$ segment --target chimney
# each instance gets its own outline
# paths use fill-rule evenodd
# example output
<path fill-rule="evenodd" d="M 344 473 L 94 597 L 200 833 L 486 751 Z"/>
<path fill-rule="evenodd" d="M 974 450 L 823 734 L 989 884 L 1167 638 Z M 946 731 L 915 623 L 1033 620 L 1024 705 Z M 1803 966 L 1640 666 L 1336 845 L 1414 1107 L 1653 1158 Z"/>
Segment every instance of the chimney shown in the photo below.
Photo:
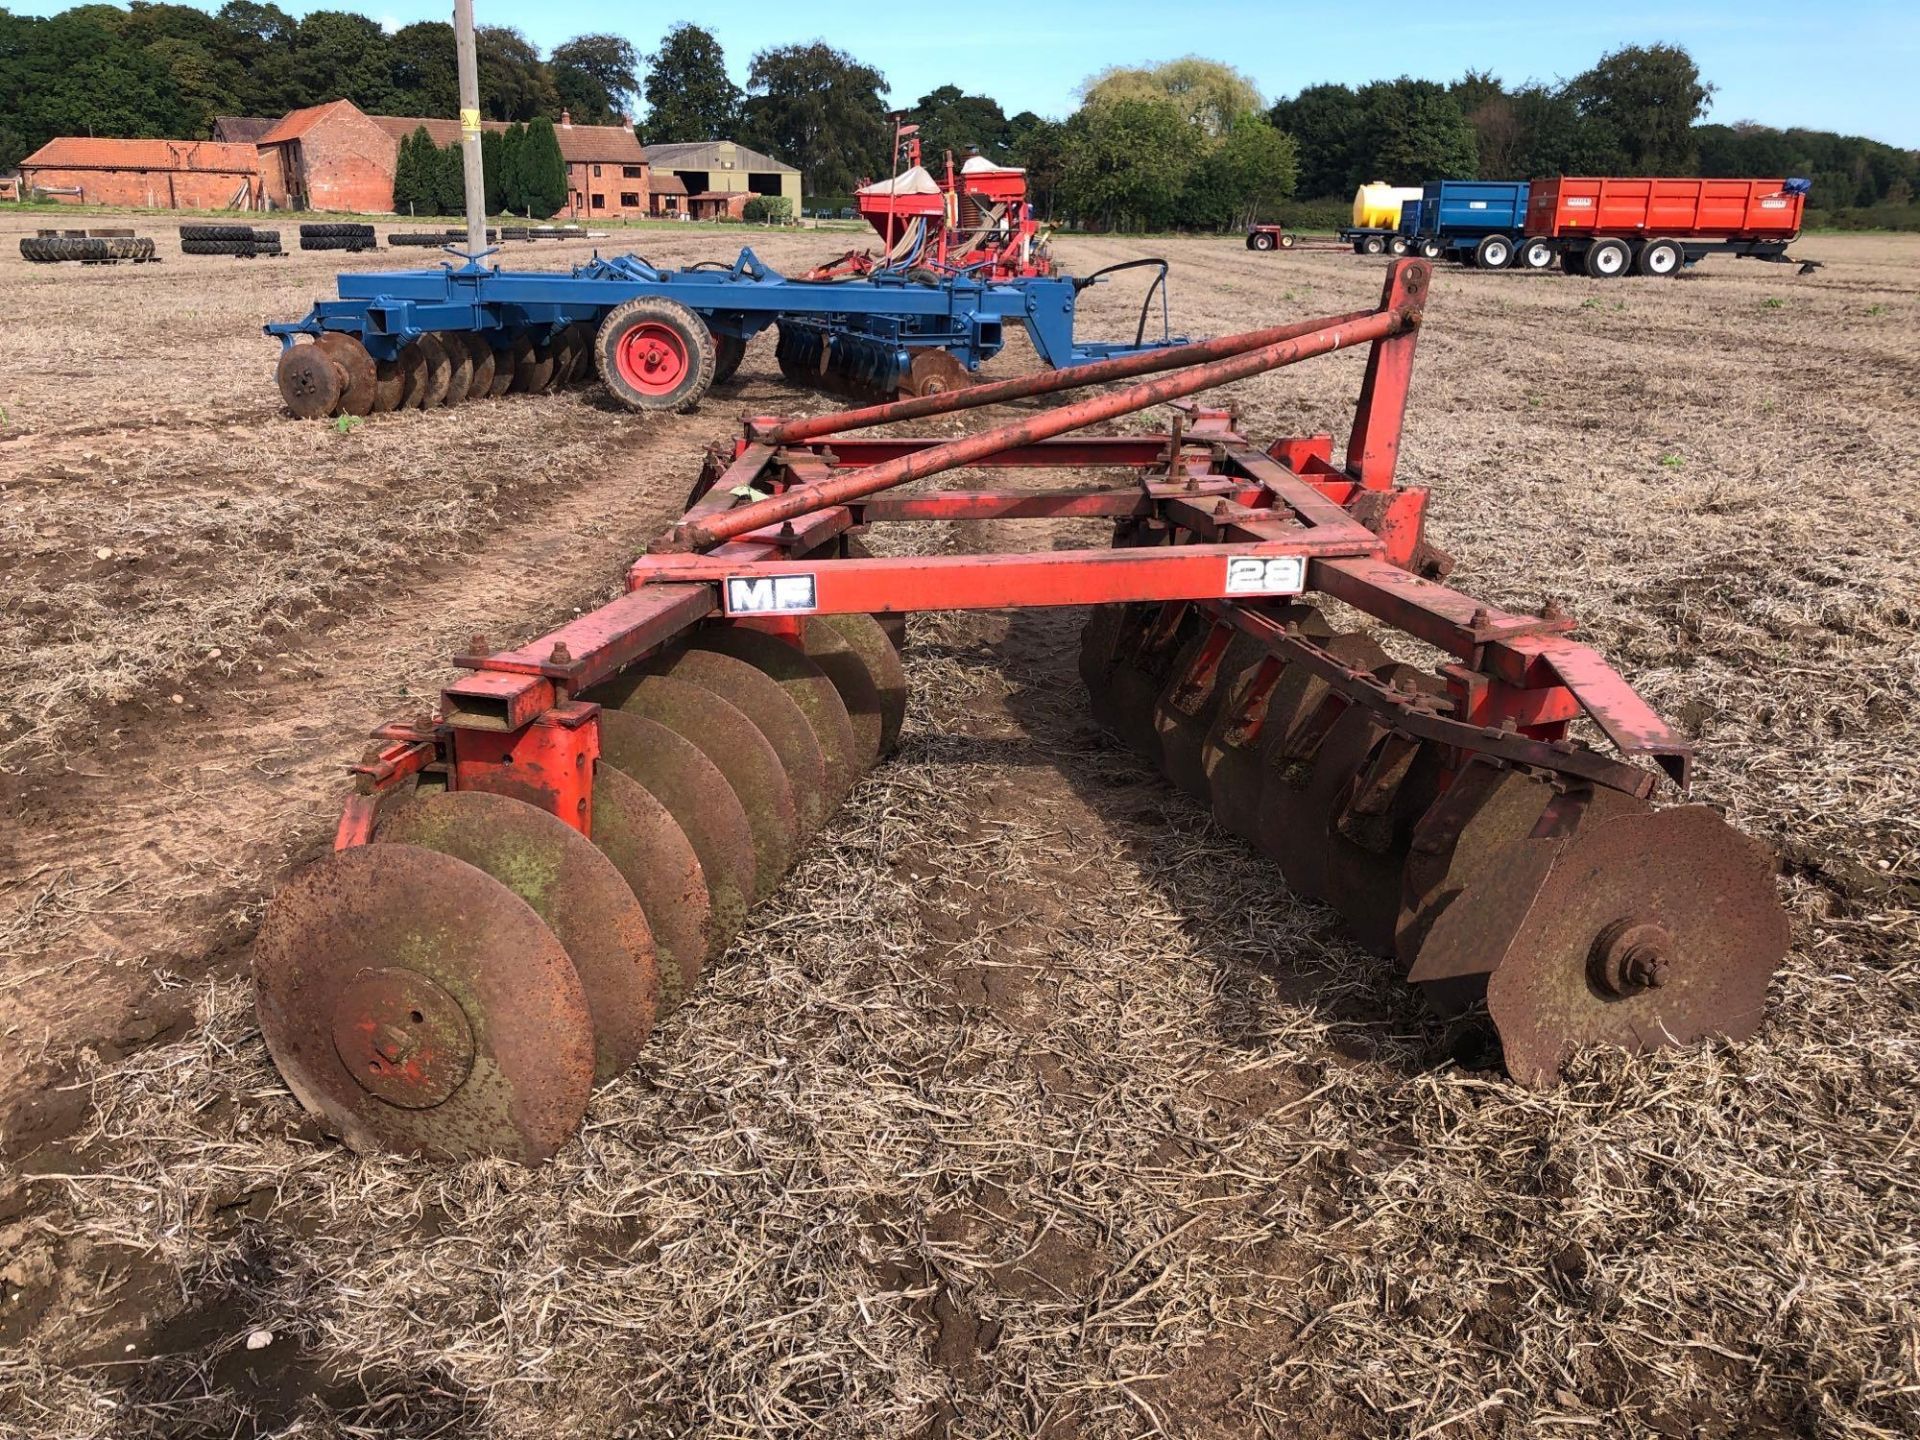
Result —
<path fill-rule="evenodd" d="M 563 109 L 560 119 L 560 124 L 561 128 L 571 128 L 571 122 L 570 113 L 567 109 Z"/>

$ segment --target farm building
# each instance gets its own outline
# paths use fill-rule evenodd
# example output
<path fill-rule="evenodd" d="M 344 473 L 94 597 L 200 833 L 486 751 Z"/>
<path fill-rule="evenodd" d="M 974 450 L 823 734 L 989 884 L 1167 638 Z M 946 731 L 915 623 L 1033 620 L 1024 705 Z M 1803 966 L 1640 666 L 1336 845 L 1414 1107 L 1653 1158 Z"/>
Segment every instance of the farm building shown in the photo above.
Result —
<path fill-rule="evenodd" d="M 251 145 L 157 139 L 57 137 L 21 162 L 22 186 L 65 202 L 173 209 L 251 208 L 260 202 L 260 153 Z"/>
<path fill-rule="evenodd" d="M 398 143 L 382 125 L 345 99 L 290 112 L 258 140 L 261 170 L 269 198 L 276 207 L 324 211 L 382 213 L 393 210 L 393 184 Z"/>
<path fill-rule="evenodd" d="M 801 198 L 801 171 L 733 141 L 720 141 L 655 144 L 646 153 L 656 176 L 674 175 L 683 183 L 686 197 L 677 204 L 668 203 L 679 199 L 673 192 L 657 193 L 652 213 L 673 214 L 682 206 L 695 219 L 741 218 L 746 202 L 755 195 L 788 197 L 797 215 Z"/>
<path fill-rule="evenodd" d="M 649 211 L 649 157 L 629 126 L 575 126 L 564 109 L 554 130 L 568 171 L 568 204 L 559 214 L 571 218 L 600 219 L 647 215 Z M 457 120 L 413 117 L 370 116 L 396 143 L 423 126 L 436 144 L 447 147 L 460 139 Z M 509 128 L 506 122 L 487 121 L 483 129 L 503 132 Z M 391 175 L 389 171 L 388 186 L 390 210 Z"/>

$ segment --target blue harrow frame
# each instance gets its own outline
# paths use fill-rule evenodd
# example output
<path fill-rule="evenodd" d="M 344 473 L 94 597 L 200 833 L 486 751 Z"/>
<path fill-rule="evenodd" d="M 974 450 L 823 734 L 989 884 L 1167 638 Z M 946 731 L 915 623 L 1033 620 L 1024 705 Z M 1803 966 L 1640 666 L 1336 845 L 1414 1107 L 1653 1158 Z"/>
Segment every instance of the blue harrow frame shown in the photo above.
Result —
<path fill-rule="evenodd" d="M 1004 347 L 1008 325 L 1022 326 L 1042 364 L 1060 369 L 1181 342 L 1168 325 L 1164 261 L 1129 262 L 1159 266 L 1132 342 L 1084 342 L 1074 335 L 1078 293 L 1102 277 L 1047 276 L 994 282 L 962 274 L 880 272 L 864 279 L 802 281 L 780 274 L 747 248 L 733 262 L 664 270 L 635 255 L 595 259 L 568 272 L 510 271 L 481 264 L 481 257 L 432 269 L 342 273 L 337 277 L 338 299 L 321 300 L 299 321 L 269 323 L 263 328 L 290 350 L 301 337 L 350 336 L 377 367 L 398 364 L 410 345 L 430 336 L 472 347 L 476 337 L 501 358 L 520 346 L 540 355 L 564 339 L 583 347 L 591 335 L 594 364 L 616 397 L 634 409 L 688 409 L 711 382 L 731 375 L 747 342 L 767 327 L 779 326 L 781 370 L 793 377 L 837 377 L 850 389 L 923 393 L 957 383 Z M 1147 320 L 1156 294 L 1160 302 L 1160 336 L 1146 339 Z M 684 371 L 686 384 L 667 383 Z"/>

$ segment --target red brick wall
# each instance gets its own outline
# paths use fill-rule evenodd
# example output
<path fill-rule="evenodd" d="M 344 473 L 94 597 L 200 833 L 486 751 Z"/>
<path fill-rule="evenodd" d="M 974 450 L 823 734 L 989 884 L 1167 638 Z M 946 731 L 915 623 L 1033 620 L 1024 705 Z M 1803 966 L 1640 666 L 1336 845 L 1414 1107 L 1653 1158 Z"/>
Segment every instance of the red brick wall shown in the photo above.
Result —
<path fill-rule="evenodd" d="M 319 120 L 294 142 L 299 190 L 304 193 L 307 207 L 314 210 L 371 213 L 385 213 L 393 211 L 393 181 L 399 144 L 383 129 L 358 112 L 342 107 Z"/>
<path fill-rule="evenodd" d="M 649 210 L 648 177 L 649 167 L 644 164 L 632 166 L 639 173 L 635 176 L 625 175 L 626 165 L 616 162 L 599 163 L 600 175 L 593 175 L 594 163 L 575 162 L 568 165 L 568 202 L 560 215 L 585 221 L 647 215 Z M 633 196 L 631 203 L 624 201 L 625 196 Z"/>
<path fill-rule="evenodd" d="M 24 181 L 29 187 L 62 188 L 80 187 L 82 195 L 51 197 L 66 202 L 149 208 L 216 209 L 227 207 L 244 181 L 252 181 L 251 195 L 258 194 L 258 177 L 228 172 L 71 169 L 23 168 Z"/>

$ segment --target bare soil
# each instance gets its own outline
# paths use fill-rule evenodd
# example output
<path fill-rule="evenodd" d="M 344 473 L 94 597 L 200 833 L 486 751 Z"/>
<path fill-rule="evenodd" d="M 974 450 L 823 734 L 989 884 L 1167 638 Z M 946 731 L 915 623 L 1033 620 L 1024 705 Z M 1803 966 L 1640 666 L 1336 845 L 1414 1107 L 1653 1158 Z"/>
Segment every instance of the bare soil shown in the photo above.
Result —
<path fill-rule="evenodd" d="M 470 633 L 514 641 L 604 598 L 741 414 L 827 409 L 780 380 L 765 340 L 694 416 L 638 420 L 591 391 L 324 426 L 281 415 L 260 322 L 300 314 L 339 268 L 421 264 L 419 253 L 184 258 L 162 225 L 160 266 L 29 266 L 13 241 L 47 218 L 0 219 L 0 279 L 12 316 L 0 357 L 0 1352 L 0 1434 L 55 1436 L 320 1434 L 1005 1436 L 1902 1436 L 1920 1432 L 1920 1238 L 1914 1096 L 1920 1093 L 1920 394 L 1920 240 L 1817 236 L 1818 274 L 1719 259 L 1674 282 L 1440 271 L 1421 346 L 1401 473 L 1435 488 L 1434 538 L 1461 559 L 1457 583 L 1498 603 L 1567 602 L 1592 640 L 1701 746 L 1698 793 L 1780 851 L 1795 943 L 1754 1041 L 1635 1059 L 1593 1054 L 1557 1092 L 1518 1090 L 1250 853 L 1089 725 L 1073 674 L 1077 615 L 926 617 L 914 632 L 910 729 L 637 1068 L 596 1095 L 582 1139 L 538 1173 L 489 1162 L 441 1169 L 356 1157 L 316 1132 L 278 1082 L 250 1018 L 245 947 L 277 883 L 327 842 L 343 773 L 374 723 L 429 702 Z M 1062 242 L 1078 272 L 1154 249 L 1172 259 L 1175 326 L 1207 334 L 1372 303 L 1383 264 L 1335 251 L 1252 255 L 1228 239 Z M 1343 429 L 1361 361 L 1344 355 L 1232 387 L 1252 435 Z M 1001 548 L 1088 536 L 976 525 L 958 538 L 911 526 L 885 544 Z M 1130 281 L 1083 297 L 1089 333 L 1130 334 L 1142 292 Z M 726 236 L 638 236 L 656 261 L 720 258 Z M 788 269 L 826 257 L 826 237 L 771 234 L 755 248 Z M 591 246 L 514 247 L 511 261 L 553 267 Z M 1018 341 L 990 368 L 1012 374 L 1032 361 Z"/>

